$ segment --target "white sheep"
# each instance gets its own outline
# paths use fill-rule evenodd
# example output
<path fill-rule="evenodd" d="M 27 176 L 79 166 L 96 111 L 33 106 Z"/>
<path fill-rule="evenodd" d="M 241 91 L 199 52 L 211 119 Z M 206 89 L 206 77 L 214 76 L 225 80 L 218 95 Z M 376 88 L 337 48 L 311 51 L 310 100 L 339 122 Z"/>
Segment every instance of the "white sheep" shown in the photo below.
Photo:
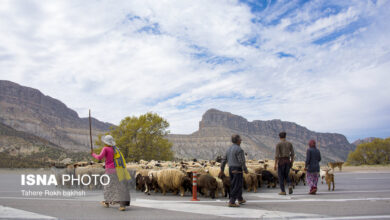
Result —
<path fill-rule="evenodd" d="M 184 197 L 184 189 L 183 184 L 185 180 L 186 176 L 188 178 L 183 172 L 177 169 L 166 169 L 164 170 L 159 170 L 157 173 L 157 180 L 158 184 L 162 191 L 163 195 L 166 195 L 167 190 L 171 190 L 175 192 L 177 192 L 177 190 L 180 190 L 180 195 Z"/>

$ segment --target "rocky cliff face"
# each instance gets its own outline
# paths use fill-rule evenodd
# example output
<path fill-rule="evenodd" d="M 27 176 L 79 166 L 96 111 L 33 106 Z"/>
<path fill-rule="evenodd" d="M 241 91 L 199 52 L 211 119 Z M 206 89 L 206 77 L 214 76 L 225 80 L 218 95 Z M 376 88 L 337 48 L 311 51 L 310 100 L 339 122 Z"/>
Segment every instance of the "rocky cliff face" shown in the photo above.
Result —
<path fill-rule="evenodd" d="M 76 112 L 70 109 L 63 103 L 53 98 L 46 96 L 36 89 L 25 87 L 9 81 L 0 80 L 0 122 L 13 128 L 19 131 L 27 132 L 50 141 L 54 144 L 68 149 L 85 150 L 89 150 L 89 125 L 88 118 L 80 118 Z M 101 122 L 92 118 L 93 139 L 97 139 L 97 134 L 106 132 L 112 124 Z"/>
<path fill-rule="evenodd" d="M 274 149 L 279 140 L 278 134 L 282 131 L 287 131 L 287 138 L 294 146 L 298 160 L 304 160 L 308 141 L 312 138 L 316 140 L 323 157 L 324 162 L 328 161 L 345 160 L 350 150 L 354 150 L 354 146 L 347 141 L 346 137 L 340 134 L 330 133 L 319 133 L 311 131 L 304 127 L 291 122 L 286 122 L 279 120 L 263 121 L 257 120 L 249 123 L 245 118 L 227 112 L 223 112 L 215 109 L 209 109 L 203 116 L 199 124 L 199 130 L 190 135 L 169 135 L 169 140 L 173 142 L 173 148 L 177 157 L 186 158 L 192 158 L 213 159 L 219 155 L 223 155 L 226 150 L 231 143 L 230 138 L 233 133 L 237 133 L 241 135 L 243 140 L 242 147 L 248 154 L 248 159 L 261 159 L 274 157 Z"/>

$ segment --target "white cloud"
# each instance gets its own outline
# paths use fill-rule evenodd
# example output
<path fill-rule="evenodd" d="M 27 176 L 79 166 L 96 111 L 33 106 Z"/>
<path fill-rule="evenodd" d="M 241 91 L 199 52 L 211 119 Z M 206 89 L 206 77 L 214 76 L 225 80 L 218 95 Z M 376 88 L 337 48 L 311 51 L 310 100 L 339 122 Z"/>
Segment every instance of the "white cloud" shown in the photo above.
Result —
<path fill-rule="evenodd" d="M 369 1 L 350 2 L 337 13 L 330 13 L 336 9 L 320 8 L 322 4 L 347 4 L 338 2 L 316 1 L 300 6 L 294 1 L 282 2 L 266 7 L 265 11 L 252 13 L 248 5 L 234 1 L 168 1 L 129 1 L 125 2 L 67 1 L 1 1 L 0 6 L 0 78 L 36 88 L 46 94 L 59 99 L 75 110 L 82 116 L 86 116 L 90 107 L 97 118 L 114 123 L 129 115 L 139 115 L 151 110 L 168 118 L 173 133 L 189 133 L 196 130 L 202 114 L 209 108 L 216 108 L 246 117 L 250 120 L 260 119 L 267 120 L 276 118 L 295 122 L 317 131 L 340 132 L 346 134 L 350 139 L 367 135 L 383 134 L 389 130 L 389 73 L 390 43 L 388 38 L 390 29 L 386 22 L 389 18 L 389 3 L 381 2 L 376 5 Z M 344 34 L 333 40 L 320 45 L 312 42 L 337 31 L 341 31 L 353 22 L 364 22 L 362 27 Z M 251 39 L 256 39 L 252 46 L 239 43 Z M 278 57 L 279 52 L 292 55 L 292 57 Z M 289 30 L 290 25 L 296 25 L 295 30 Z M 252 23 L 252 18 L 262 22 Z M 269 25 L 276 18 L 279 22 Z M 373 133 L 367 134 L 368 127 Z M 287 12 L 296 7 L 293 13 Z"/>

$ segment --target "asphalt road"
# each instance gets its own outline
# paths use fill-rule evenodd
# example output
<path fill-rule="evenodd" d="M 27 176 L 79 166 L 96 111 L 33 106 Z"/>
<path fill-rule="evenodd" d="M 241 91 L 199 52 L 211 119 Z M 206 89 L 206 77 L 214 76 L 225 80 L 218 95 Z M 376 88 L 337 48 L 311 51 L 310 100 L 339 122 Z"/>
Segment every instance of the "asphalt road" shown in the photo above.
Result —
<path fill-rule="evenodd" d="M 254 219 L 390 219 L 390 172 L 374 173 L 358 173 L 336 172 L 335 177 L 336 186 L 334 191 L 328 191 L 326 184 L 319 183 L 319 191 L 317 195 L 309 195 L 307 186 L 300 185 L 296 187 L 292 195 L 282 196 L 277 195 L 279 189 L 270 189 L 260 188 L 257 193 L 250 192 L 243 194 L 248 203 L 238 208 L 227 208 L 227 198 L 221 198 L 214 199 L 199 197 L 200 201 L 193 202 L 189 193 L 183 197 L 172 195 L 163 196 L 159 194 L 146 195 L 133 192 L 131 205 L 126 212 L 117 211 L 118 206 L 103 209 L 98 202 L 104 199 L 101 191 L 85 191 L 85 196 L 66 197 L 62 196 L 23 196 L 20 190 L 41 191 L 55 191 L 59 188 L 52 186 L 21 186 L 21 171 L 8 171 L 0 173 L 0 219 L 160 219 L 224 219 L 231 218 Z"/>

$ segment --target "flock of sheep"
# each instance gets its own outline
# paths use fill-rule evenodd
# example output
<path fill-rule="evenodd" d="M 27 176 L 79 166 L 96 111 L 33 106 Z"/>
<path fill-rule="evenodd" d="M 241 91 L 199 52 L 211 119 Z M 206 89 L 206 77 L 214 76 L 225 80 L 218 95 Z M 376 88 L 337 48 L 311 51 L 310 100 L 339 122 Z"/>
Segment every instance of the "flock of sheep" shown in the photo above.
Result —
<path fill-rule="evenodd" d="M 128 163 L 127 168 L 133 178 L 136 190 L 144 192 L 149 195 L 153 191 L 156 193 L 160 192 L 164 195 L 167 193 L 179 194 L 183 197 L 185 193 L 192 193 L 192 181 L 194 170 L 197 174 L 197 191 L 202 195 L 213 198 L 220 196 L 229 196 L 230 183 L 228 167 L 226 167 L 224 174 L 220 175 L 220 163 L 215 161 L 190 161 L 174 162 L 168 161 L 164 162 L 158 161 L 144 161 L 142 160 L 138 163 Z M 274 160 L 247 160 L 248 173 L 244 174 L 244 187 L 248 192 L 252 191 L 257 192 L 258 188 L 265 186 L 275 188 L 278 183 L 278 178 L 277 171 L 273 170 Z M 76 176 L 89 175 L 103 175 L 105 171 L 103 163 L 96 163 L 80 162 L 68 165 L 65 169 L 56 172 L 59 181 L 61 178 L 61 174 L 68 174 Z M 294 163 L 289 175 L 292 181 L 293 187 L 301 183 L 305 185 L 306 173 L 304 170 L 304 162 L 299 161 Z M 321 171 L 321 177 L 326 179 L 330 190 L 330 183 L 333 179 L 333 190 L 334 188 L 334 177 L 329 168 L 325 171 Z M 91 185 L 87 186 L 82 186 L 92 189 L 101 188 L 101 185 Z"/>

